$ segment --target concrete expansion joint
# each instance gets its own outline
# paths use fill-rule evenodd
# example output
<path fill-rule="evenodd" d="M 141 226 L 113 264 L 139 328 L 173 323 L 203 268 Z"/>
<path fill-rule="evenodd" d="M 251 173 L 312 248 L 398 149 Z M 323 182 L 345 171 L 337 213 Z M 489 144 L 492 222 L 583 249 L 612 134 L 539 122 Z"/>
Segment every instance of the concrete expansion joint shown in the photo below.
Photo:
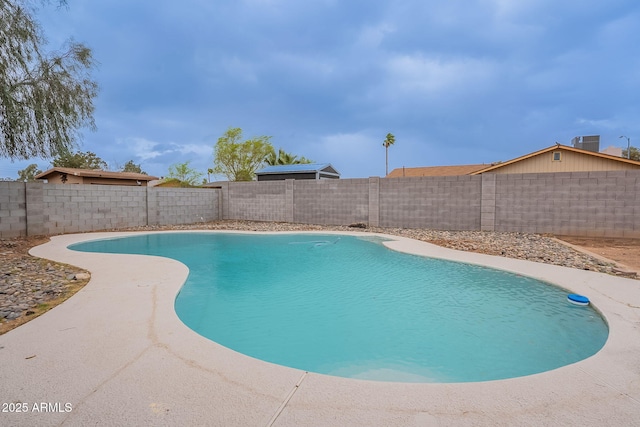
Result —
<path fill-rule="evenodd" d="M 272 427 L 288 403 L 299 388 L 308 373 L 306 370 L 292 389 L 285 398 L 275 413 L 265 427 Z"/>
<path fill-rule="evenodd" d="M 629 399 L 635 403 L 635 404 L 640 405 L 640 401 L 634 397 L 616 387 L 602 378 L 588 371 L 581 367 L 579 368 L 582 372 L 591 377 L 605 386 L 615 391 L 620 395 L 625 397 Z"/>
<path fill-rule="evenodd" d="M 622 301 L 604 293 L 592 287 L 590 287 L 593 291 L 593 292 L 598 294 L 603 297 L 608 299 L 609 300 L 619 304 L 624 305 L 630 308 L 635 309 L 640 309 L 640 306 L 635 305 L 628 302 Z"/>
<path fill-rule="evenodd" d="M 145 348 L 139 353 L 119 368 L 113 372 L 106 378 L 94 387 L 91 391 L 81 398 L 75 406 L 73 412 L 69 412 L 60 425 L 64 425 L 76 414 L 80 412 L 79 410 L 90 397 L 99 391 L 109 383 L 119 376 L 119 375 L 136 362 L 150 349 L 154 346 L 150 345 Z"/>
<path fill-rule="evenodd" d="M 148 325 L 147 338 L 151 341 L 153 345 L 158 344 L 158 338 L 155 327 L 156 322 L 157 318 L 156 314 L 157 306 L 157 292 L 158 284 L 152 286 L 151 295 L 152 299 L 151 304 L 152 302 L 152 310 L 151 315 L 148 321 Z"/>

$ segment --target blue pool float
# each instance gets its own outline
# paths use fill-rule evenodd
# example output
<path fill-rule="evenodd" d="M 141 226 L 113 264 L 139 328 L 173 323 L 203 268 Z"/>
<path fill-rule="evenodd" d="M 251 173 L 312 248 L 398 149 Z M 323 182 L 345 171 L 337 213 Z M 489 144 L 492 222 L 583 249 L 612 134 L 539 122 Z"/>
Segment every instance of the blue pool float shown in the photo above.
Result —
<path fill-rule="evenodd" d="M 585 306 L 589 305 L 589 299 L 585 296 L 580 295 L 576 294 L 569 294 L 567 298 L 569 302 L 576 305 Z"/>

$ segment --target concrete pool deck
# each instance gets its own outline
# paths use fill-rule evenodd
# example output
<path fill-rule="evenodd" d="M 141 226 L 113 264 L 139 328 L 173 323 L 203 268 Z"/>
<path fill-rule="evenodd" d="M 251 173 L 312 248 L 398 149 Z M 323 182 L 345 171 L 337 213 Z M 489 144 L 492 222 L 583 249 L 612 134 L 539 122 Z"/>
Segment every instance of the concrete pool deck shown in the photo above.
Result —
<path fill-rule="evenodd" d="M 68 245 L 87 240 L 141 234 L 132 232 L 61 235 L 29 251 L 32 255 L 88 269 L 93 275 L 86 287 L 60 306 L 0 337 L 0 425 L 193 425 L 256 426 L 345 425 L 379 426 L 400 425 L 545 425 L 616 426 L 637 425 L 640 419 L 640 281 L 557 266 L 451 250 L 407 238 L 389 236 L 388 246 L 396 250 L 494 267 L 541 279 L 588 297 L 606 319 L 610 329 L 608 341 L 600 352 L 586 360 L 548 372 L 514 379 L 474 383 L 438 384 L 412 384 L 373 382 L 332 377 L 279 366 L 244 356 L 197 335 L 180 321 L 174 310 L 174 298 L 188 275 L 187 267 L 174 260 L 148 256 L 76 252 L 67 249 Z M 362 234 L 321 232 L 325 234 Z"/>

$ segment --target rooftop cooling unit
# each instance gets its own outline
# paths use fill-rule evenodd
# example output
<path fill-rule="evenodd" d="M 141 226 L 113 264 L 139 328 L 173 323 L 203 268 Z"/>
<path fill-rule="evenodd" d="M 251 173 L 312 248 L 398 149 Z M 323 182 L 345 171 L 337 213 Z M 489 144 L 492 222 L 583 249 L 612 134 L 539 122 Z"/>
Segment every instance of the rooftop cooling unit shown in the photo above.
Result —
<path fill-rule="evenodd" d="M 595 135 L 591 136 L 574 137 L 571 141 L 574 148 L 582 149 L 593 152 L 599 152 L 600 139 L 600 135 Z"/>

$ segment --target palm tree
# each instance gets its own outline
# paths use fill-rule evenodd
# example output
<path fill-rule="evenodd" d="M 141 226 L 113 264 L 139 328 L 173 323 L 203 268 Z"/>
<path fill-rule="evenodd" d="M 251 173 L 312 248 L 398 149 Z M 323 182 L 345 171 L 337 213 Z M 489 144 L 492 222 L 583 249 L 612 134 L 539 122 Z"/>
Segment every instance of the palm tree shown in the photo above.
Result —
<path fill-rule="evenodd" d="M 384 148 L 385 146 L 386 154 L 386 171 L 385 176 L 388 175 L 388 147 L 395 144 L 395 138 L 393 134 L 389 133 L 388 133 L 384 142 L 383 143 Z"/>
<path fill-rule="evenodd" d="M 312 163 L 312 161 L 301 156 L 301 157 L 288 153 L 286 153 L 283 149 L 279 149 L 277 155 L 274 150 L 265 158 L 265 163 L 270 166 L 282 165 L 299 164 L 305 164 Z"/>

